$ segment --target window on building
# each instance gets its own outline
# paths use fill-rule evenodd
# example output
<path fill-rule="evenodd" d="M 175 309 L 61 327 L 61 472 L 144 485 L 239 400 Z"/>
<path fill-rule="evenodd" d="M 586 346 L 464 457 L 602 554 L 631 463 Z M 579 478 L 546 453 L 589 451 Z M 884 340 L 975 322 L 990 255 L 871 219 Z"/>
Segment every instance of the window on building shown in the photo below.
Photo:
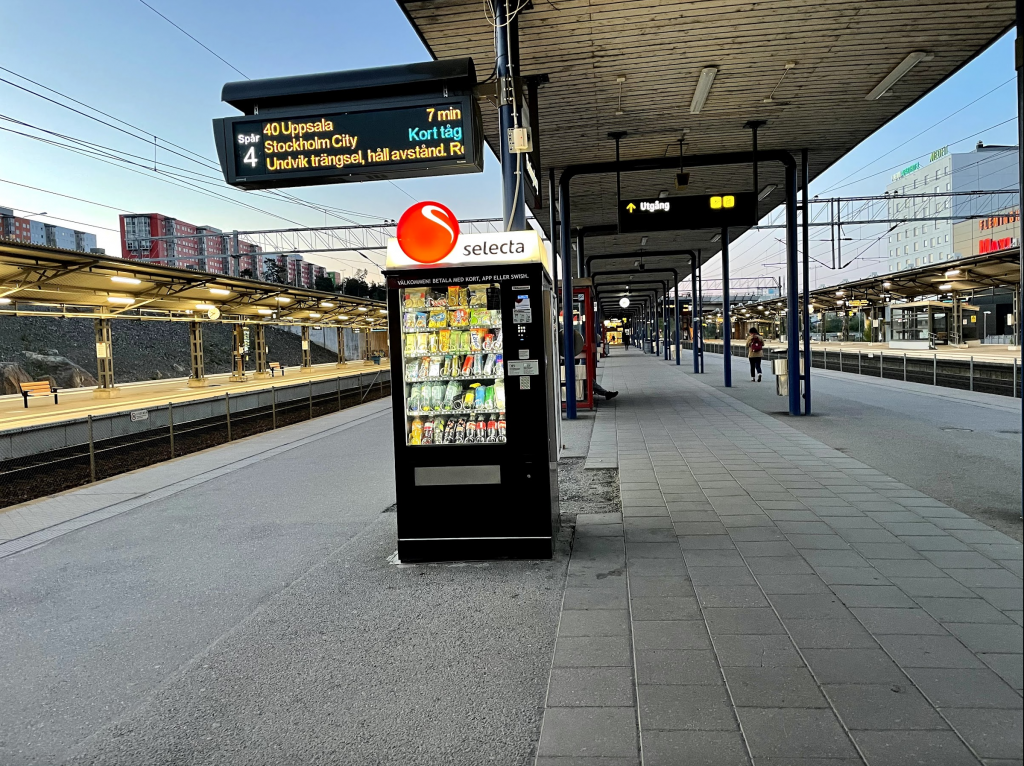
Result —
<path fill-rule="evenodd" d="M 946 191 L 950 191 L 951 189 L 951 184 L 947 182 L 946 187 Z"/>
<path fill-rule="evenodd" d="M 915 261 L 915 266 L 918 266 L 918 268 L 921 264 L 921 260 L 920 258 L 916 258 Z"/>
<path fill-rule="evenodd" d="M 919 227 L 915 227 L 913 230 L 913 234 L 915 237 L 919 235 Z"/>

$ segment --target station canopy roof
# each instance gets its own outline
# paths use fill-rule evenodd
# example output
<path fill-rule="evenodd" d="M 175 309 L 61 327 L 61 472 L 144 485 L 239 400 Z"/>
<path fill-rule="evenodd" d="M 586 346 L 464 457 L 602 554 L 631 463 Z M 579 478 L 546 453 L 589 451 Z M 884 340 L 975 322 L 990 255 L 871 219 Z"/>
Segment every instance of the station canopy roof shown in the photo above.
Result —
<path fill-rule="evenodd" d="M 620 146 L 622 160 L 677 156 L 682 138 L 685 156 L 751 150 L 751 131 L 743 126 L 750 120 L 766 120 L 759 132 L 759 148 L 809 152 L 811 179 L 958 70 L 1010 28 L 1015 19 L 1015 0 L 990 0 L 953 4 L 945 0 L 792 0 L 509 0 L 510 8 L 524 7 L 518 18 L 522 76 L 548 75 L 537 96 L 544 205 L 548 205 L 546 183 L 548 168 L 615 160 L 615 148 L 608 132 L 628 131 Z M 434 58 L 472 57 L 480 74 L 493 71 L 495 31 L 483 0 L 397 0 Z M 691 168 L 689 185 L 684 192 L 675 191 L 675 170 L 624 173 L 621 179 L 623 198 L 752 190 L 750 166 Z M 614 175 L 578 176 L 572 183 L 572 227 L 607 225 L 616 223 L 616 183 Z M 721 243 L 710 241 L 717 229 L 648 234 L 646 251 L 701 250 L 703 260 L 720 251 Z M 586 256 L 640 251 L 641 234 L 587 237 Z M 759 203 L 760 216 L 784 202 L 782 167 L 773 162 L 760 166 L 759 187 L 777 187 Z M 926 54 L 883 96 L 869 101 L 868 95 L 913 53 Z M 703 109 L 692 115 L 690 107 L 703 68 L 718 68 Z M 483 112 L 488 145 L 498 147 L 498 110 L 485 102 Z M 690 274 L 689 257 L 659 256 L 644 260 L 648 265 L 672 263 L 682 276 Z M 633 268 L 635 255 L 623 259 L 594 261 L 594 272 Z M 546 231 L 549 221 L 546 207 L 532 210 Z"/>
<path fill-rule="evenodd" d="M 952 294 L 975 295 L 993 289 L 1015 291 L 1019 289 L 1021 273 L 1019 247 L 992 253 L 972 256 L 892 273 L 879 275 L 812 290 L 809 295 L 816 311 L 846 310 L 851 308 L 868 309 L 888 305 L 894 306 L 939 297 L 947 301 Z M 786 305 L 784 299 L 755 299 L 733 303 L 733 309 L 747 309 L 756 317 L 784 311 Z"/>
<path fill-rule="evenodd" d="M 138 262 L 131 260 L 0 240 L 0 314 L 111 318 L 340 326 L 358 328 L 382 327 L 387 325 L 385 303 L 286 285 Z M 210 318 L 220 312 L 217 321 Z"/>

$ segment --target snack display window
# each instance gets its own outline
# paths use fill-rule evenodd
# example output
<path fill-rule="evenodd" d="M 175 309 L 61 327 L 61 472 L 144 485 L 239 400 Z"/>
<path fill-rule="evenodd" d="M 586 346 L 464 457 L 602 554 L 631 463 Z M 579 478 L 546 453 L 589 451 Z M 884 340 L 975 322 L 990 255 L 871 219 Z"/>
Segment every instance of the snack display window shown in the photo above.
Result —
<path fill-rule="evenodd" d="M 405 288 L 400 291 L 402 311 L 401 333 L 404 373 L 405 436 L 407 445 L 425 448 L 467 444 L 480 445 L 499 444 L 507 442 L 505 374 L 501 309 L 501 290 L 497 284 L 482 282 L 474 284 Z"/>

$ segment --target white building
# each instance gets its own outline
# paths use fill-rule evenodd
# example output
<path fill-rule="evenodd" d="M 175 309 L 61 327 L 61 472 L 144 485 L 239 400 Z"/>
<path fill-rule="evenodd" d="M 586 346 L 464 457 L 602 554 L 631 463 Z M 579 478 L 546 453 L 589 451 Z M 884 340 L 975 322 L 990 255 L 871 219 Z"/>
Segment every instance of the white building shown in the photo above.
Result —
<path fill-rule="evenodd" d="M 958 258 L 972 253 L 959 253 L 954 249 L 953 224 L 969 216 L 993 214 L 1006 203 L 997 196 L 966 198 L 954 204 L 953 197 L 942 196 L 943 193 L 988 190 L 1018 190 L 1018 149 L 1014 146 L 985 146 L 979 142 L 975 150 L 968 153 L 950 153 L 945 148 L 932 153 L 930 162 L 925 165 L 917 163 L 894 175 L 885 193 L 893 197 L 889 204 L 889 218 L 963 216 L 955 220 L 913 221 L 898 225 L 888 236 L 888 271 L 893 272 Z M 901 195 L 940 195 L 929 197 L 920 197 L 911 201 L 900 201 Z"/>

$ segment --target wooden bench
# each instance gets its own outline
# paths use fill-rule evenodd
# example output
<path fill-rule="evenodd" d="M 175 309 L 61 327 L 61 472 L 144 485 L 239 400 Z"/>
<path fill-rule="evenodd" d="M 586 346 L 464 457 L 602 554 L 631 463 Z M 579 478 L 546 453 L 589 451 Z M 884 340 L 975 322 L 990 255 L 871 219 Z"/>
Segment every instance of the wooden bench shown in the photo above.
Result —
<path fill-rule="evenodd" d="M 45 380 L 43 381 L 23 382 L 19 383 L 20 392 L 24 398 L 24 407 L 28 408 L 28 400 L 30 396 L 46 396 L 53 395 L 55 404 L 58 403 L 58 397 L 57 388 L 51 385 L 50 381 Z"/>
<path fill-rule="evenodd" d="M 280 371 L 283 377 L 285 373 L 285 367 L 279 362 L 271 362 L 267 365 L 272 377 L 274 377 L 276 371 Z"/>

